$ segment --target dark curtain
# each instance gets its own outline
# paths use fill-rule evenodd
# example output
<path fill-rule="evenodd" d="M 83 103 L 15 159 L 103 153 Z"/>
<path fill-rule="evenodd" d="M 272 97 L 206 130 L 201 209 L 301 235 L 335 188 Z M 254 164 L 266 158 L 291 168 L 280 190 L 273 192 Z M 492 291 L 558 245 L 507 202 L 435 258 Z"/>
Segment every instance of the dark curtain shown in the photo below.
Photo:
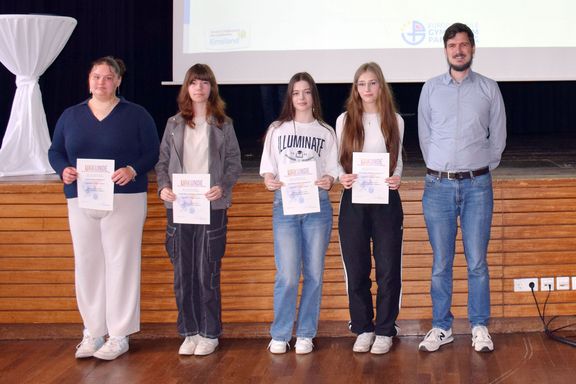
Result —
<path fill-rule="evenodd" d="M 58 117 L 65 108 L 88 98 L 87 75 L 91 61 L 102 56 L 113 55 L 124 59 L 128 69 L 121 87 L 121 94 L 128 99 L 144 106 L 154 117 L 161 136 L 167 118 L 176 112 L 176 97 L 179 86 L 162 86 L 160 82 L 172 79 L 172 0 L 140 1 L 132 0 L 67 1 L 60 0 L 1 0 L 0 14 L 21 13 L 37 13 L 70 16 L 78 19 L 78 24 L 64 50 L 39 80 L 49 127 L 51 134 Z M 551 137 L 574 134 L 576 123 L 576 81 L 556 82 L 505 82 L 500 84 L 507 108 L 509 136 L 536 135 Z M 269 124 L 278 115 L 285 92 L 285 84 L 267 85 L 221 85 L 221 93 L 228 106 L 228 113 L 234 120 L 244 158 L 256 158 L 260 156 L 262 138 Z M 418 153 L 416 113 L 419 94 L 422 84 L 400 84 L 392 84 L 399 108 L 406 122 L 405 142 L 408 153 Z M 325 120 L 333 126 L 349 93 L 349 84 L 320 84 L 320 88 Z M 0 138 L 4 136 L 15 89 L 15 77 L 2 66 L 0 70 Z"/>
<path fill-rule="evenodd" d="M 61 53 L 40 79 L 40 87 L 43 97 L 43 103 L 51 133 L 60 114 L 67 107 L 80 102 L 88 97 L 87 75 L 92 61 L 102 56 L 111 55 L 122 58 L 126 63 L 127 71 L 121 86 L 121 94 L 128 99 L 144 106 L 153 116 L 158 124 L 164 124 L 166 120 L 175 110 L 174 98 L 178 87 L 162 87 L 161 81 L 171 79 L 172 63 L 171 55 L 172 27 L 172 1 L 102 0 L 97 1 L 31 0 L 1 0 L 0 5 L 0 14 L 49 14 L 75 17 L 78 23 L 69 40 Z M 9 117 L 10 109 L 15 89 L 15 76 L 2 66 L 0 74 L 0 134 L 3 136 Z"/>

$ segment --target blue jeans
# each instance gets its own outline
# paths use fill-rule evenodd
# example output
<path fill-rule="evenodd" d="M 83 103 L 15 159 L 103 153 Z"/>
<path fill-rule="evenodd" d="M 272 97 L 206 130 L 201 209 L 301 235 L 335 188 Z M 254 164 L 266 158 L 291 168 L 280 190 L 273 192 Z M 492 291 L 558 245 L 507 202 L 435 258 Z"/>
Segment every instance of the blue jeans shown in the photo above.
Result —
<path fill-rule="evenodd" d="M 317 213 L 294 215 L 283 215 L 282 195 L 280 191 L 275 192 L 273 215 L 274 249 L 276 268 L 274 291 L 274 319 L 270 332 L 273 339 L 286 342 L 290 341 L 296 315 L 297 296 L 300 277 L 303 273 L 303 283 L 297 319 L 296 336 L 311 338 L 316 336 L 320 310 L 325 255 L 330 239 L 333 217 L 332 208 L 327 191 L 320 189 L 320 205 L 321 211 Z"/>
<path fill-rule="evenodd" d="M 450 310 L 451 306 L 453 286 L 453 264 L 459 216 L 468 274 L 468 315 L 471 326 L 487 325 L 490 315 L 490 299 L 489 276 L 487 261 L 487 251 L 490 235 L 493 207 L 493 195 L 491 174 L 487 174 L 470 179 L 458 180 L 441 179 L 427 174 L 425 181 L 425 189 L 422 201 L 425 220 L 434 257 L 430 292 L 433 306 L 433 326 L 446 330 L 452 327 L 453 316 Z"/>

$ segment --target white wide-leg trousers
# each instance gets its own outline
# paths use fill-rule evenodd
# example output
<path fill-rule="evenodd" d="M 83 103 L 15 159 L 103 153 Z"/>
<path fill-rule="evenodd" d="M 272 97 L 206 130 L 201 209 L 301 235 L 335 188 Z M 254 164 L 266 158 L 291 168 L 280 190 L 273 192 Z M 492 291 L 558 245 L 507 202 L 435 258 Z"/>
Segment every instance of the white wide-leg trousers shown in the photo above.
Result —
<path fill-rule="evenodd" d="M 78 307 L 86 329 L 94 337 L 107 335 L 114 336 L 124 336 L 140 331 L 140 278 L 142 233 L 147 211 L 147 193 L 136 193 L 134 194 L 114 194 L 114 211 L 104 211 L 79 208 L 77 198 L 68 199 L 69 222 L 73 243 L 75 262 L 75 284 Z"/>

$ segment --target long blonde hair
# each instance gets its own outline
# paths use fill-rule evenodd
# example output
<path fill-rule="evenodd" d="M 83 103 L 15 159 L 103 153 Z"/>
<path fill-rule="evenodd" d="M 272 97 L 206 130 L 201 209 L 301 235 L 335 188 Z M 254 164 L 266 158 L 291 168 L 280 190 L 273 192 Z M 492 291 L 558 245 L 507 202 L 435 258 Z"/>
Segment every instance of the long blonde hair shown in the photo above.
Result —
<path fill-rule="evenodd" d="M 346 111 L 347 113 L 340 141 L 340 163 L 346 173 L 352 173 L 352 152 L 361 152 L 364 145 L 365 134 L 362 119 L 364 110 L 362 100 L 358 91 L 357 84 L 359 77 L 366 72 L 370 72 L 375 75 L 380 86 L 380 91 L 377 97 L 378 112 L 380 119 L 380 126 L 386 145 L 387 150 L 390 154 L 390 175 L 396 169 L 398 154 L 401 150 L 400 136 L 396 114 L 396 108 L 392 90 L 386 82 L 381 69 L 379 65 L 373 62 L 369 62 L 362 65 L 357 69 L 349 96 L 346 102 Z"/>

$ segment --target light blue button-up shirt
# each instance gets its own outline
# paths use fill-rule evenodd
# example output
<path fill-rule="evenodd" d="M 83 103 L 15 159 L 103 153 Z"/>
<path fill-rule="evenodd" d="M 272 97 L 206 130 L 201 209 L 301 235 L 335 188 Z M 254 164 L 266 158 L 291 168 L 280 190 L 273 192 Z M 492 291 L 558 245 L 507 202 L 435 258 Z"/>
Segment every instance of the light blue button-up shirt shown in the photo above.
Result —
<path fill-rule="evenodd" d="M 479 169 L 488 166 L 492 171 L 499 165 L 506 140 L 506 119 L 504 103 L 497 82 L 475 72 L 471 71 L 459 84 L 448 73 L 432 78 L 425 83 L 421 92 L 418 109 L 418 128 L 420 147 L 427 167 L 437 171 L 467 171 Z"/>

